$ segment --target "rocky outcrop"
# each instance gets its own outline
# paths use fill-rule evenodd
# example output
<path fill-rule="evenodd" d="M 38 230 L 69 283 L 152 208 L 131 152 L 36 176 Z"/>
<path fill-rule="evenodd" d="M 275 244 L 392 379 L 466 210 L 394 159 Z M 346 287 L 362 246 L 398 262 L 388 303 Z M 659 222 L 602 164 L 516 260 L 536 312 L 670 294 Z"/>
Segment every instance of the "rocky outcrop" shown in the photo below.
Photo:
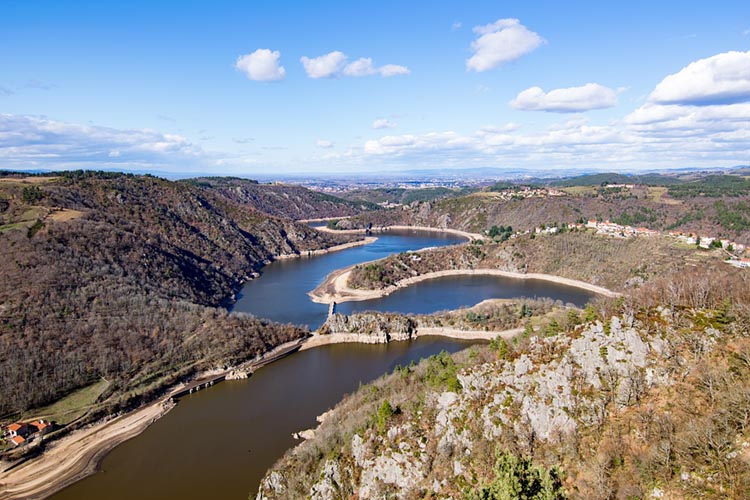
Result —
<path fill-rule="evenodd" d="M 666 445 L 677 446 L 674 441 L 654 442 L 642 421 L 654 418 L 654 408 L 675 394 L 675 390 L 693 370 L 712 381 L 696 363 L 710 356 L 727 334 L 713 327 L 691 325 L 693 333 L 685 334 L 685 324 L 672 326 L 668 315 L 657 312 L 647 325 L 626 314 L 587 324 L 569 334 L 546 338 L 533 337 L 524 349 L 502 359 L 469 363 L 456 375 L 460 384 L 456 389 L 430 388 L 430 369 L 400 370 L 334 409 L 330 427 L 323 423 L 314 438 L 292 451 L 276 465 L 262 483 L 257 500 L 308 498 L 331 500 L 339 498 L 423 498 L 428 491 L 432 498 L 465 498 L 467 485 L 486 484 L 498 449 L 509 449 L 521 456 L 547 457 L 554 464 L 567 464 L 566 488 L 577 498 L 605 497 L 619 485 L 609 479 L 626 458 L 623 446 L 632 446 L 633 460 L 658 460 L 648 453 L 661 453 Z M 369 419 L 366 424 L 350 415 L 376 395 L 390 400 L 398 416 L 388 417 L 386 426 L 380 423 L 379 399 L 372 402 L 361 418 Z M 633 481 L 619 491 L 631 491 L 634 496 L 647 497 L 654 487 L 646 474 L 644 483 Z M 385 328 L 373 318 L 359 318 L 358 327 Z M 616 465 L 608 463 L 607 446 L 619 446 Z M 743 454 L 741 434 L 729 446 L 734 454 Z M 626 434 L 613 442 L 605 430 L 613 427 Z M 682 482 L 703 476 L 684 469 Z M 350 326 L 340 317 L 333 323 L 342 329 Z M 301 479 L 297 467 L 313 472 Z M 680 471 L 677 462 L 670 462 L 673 471 Z M 325 439 L 338 445 L 326 449 Z M 674 403 L 666 404 L 675 411 Z M 705 323 L 705 316 L 697 315 Z"/>
<path fill-rule="evenodd" d="M 356 335 L 357 341 L 368 343 L 387 343 L 391 341 L 398 341 L 409 340 L 415 335 L 417 324 L 413 318 L 403 315 L 383 313 L 362 313 L 349 316 L 341 314 L 333 314 L 319 330 L 319 334 L 349 334 Z"/>
<path fill-rule="evenodd" d="M 247 371 L 239 369 L 238 369 L 230 371 L 227 375 L 226 374 L 225 380 L 239 380 L 246 379 L 249 377 L 249 373 Z"/>

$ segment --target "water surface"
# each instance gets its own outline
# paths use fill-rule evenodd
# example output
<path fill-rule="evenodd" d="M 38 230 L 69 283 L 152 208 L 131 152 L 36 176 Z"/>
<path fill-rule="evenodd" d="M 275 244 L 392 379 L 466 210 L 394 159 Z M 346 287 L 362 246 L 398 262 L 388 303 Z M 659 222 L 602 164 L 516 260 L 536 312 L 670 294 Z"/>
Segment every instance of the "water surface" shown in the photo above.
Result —
<path fill-rule="evenodd" d="M 317 287 L 331 271 L 359 263 L 384 258 L 391 254 L 421 249 L 426 247 L 443 246 L 462 242 L 466 239 L 455 235 L 411 230 L 393 231 L 376 235 L 378 239 L 374 243 L 318 256 L 300 258 L 273 262 L 263 268 L 261 278 L 247 282 L 239 294 L 232 310 L 251 313 L 259 317 L 267 318 L 277 321 L 310 326 L 313 330 L 324 322 L 328 311 L 328 305 L 313 303 L 307 293 Z"/>
<path fill-rule="evenodd" d="M 358 302 L 349 302 L 337 304 L 336 311 L 347 314 L 369 310 L 422 314 L 428 314 L 440 311 L 452 310 L 473 305 L 490 298 L 549 298 L 582 307 L 594 296 L 592 292 L 544 280 L 534 279 L 527 280 L 487 275 L 468 275 L 466 276 L 446 276 L 420 282 L 397 290 L 386 297 Z"/>
<path fill-rule="evenodd" d="M 244 499 L 256 491 L 263 475 L 283 453 L 297 443 L 291 433 L 316 426 L 315 417 L 332 407 L 347 393 L 400 365 L 446 350 L 452 353 L 471 344 L 463 341 L 431 337 L 384 345 L 345 344 L 325 346 L 294 354 L 259 370 L 249 380 L 225 382 L 181 399 L 179 405 L 137 437 L 115 448 L 102 463 L 102 471 L 71 486 L 53 496 L 53 500 L 167 500 Z"/>

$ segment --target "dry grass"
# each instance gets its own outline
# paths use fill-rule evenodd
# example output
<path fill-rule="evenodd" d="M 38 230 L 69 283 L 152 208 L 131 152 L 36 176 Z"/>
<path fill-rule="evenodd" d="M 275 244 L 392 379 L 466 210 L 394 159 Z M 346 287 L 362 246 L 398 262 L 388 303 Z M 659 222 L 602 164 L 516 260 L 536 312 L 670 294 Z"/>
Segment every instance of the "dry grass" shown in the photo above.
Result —
<path fill-rule="evenodd" d="M 48 406 L 30 411 L 24 415 L 24 419 L 31 419 L 44 418 L 53 421 L 59 425 L 65 425 L 75 420 L 86 413 L 97 401 L 110 385 L 110 382 L 102 378 L 98 381 L 88 386 L 75 391 L 63 398 Z"/>
<path fill-rule="evenodd" d="M 55 182 L 61 178 L 56 176 L 47 177 L 35 176 L 31 177 L 25 177 L 21 178 L 15 177 L 0 177 L 0 185 L 35 185 L 46 184 L 51 182 Z"/>
<path fill-rule="evenodd" d="M 77 210 L 67 209 L 59 209 L 57 210 L 53 210 L 47 217 L 47 219 L 57 222 L 67 222 L 79 218 L 85 213 Z"/>

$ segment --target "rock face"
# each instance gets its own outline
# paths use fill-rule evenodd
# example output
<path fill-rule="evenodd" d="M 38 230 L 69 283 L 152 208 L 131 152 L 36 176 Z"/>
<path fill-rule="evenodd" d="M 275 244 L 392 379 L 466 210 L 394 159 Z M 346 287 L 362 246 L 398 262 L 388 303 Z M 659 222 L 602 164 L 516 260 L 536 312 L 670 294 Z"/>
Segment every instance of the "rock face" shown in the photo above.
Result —
<path fill-rule="evenodd" d="M 409 340 L 415 335 L 417 324 L 415 320 L 407 316 L 383 313 L 362 313 L 349 316 L 341 314 L 333 314 L 319 330 L 320 334 L 348 334 L 356 336 L 356 341 L 367 343 L 387 343 L 391 341 L 398 341 Z"/>
<path fill-rule="evenodd" d="M 578 438 L 585 430 L 599 428 L 612 414 L 632 408 L 651 389 L 671 387 L 678 376 L 663 360 L 675 355 L 673 346 L 664 334 L 635 326 L 632 318 L 614 317 L 605 323 L 591 323 L 569 335 L 540 339 L 534 337 L 526 351 L 512 359 L 478 363 L 458 372 L 461 389 L 457 391 L 435 390 L 420 394 L 420 403 L 410 407 L 409 399 L 398 402 L 405 408 L 400 418 L 387 427 L 379 429 L 372 424 L 357 428 L 352 424 L 348 435 L 340 435 L 335 457 L 303 465 L 303 470 L 314 470 L 304 481 L 308 497 L 323 500 L 342 498 L 376 499 L 385 498 L 421 498 L 428 492 L 435 498 L 461 498 L 463 485 L 471 484 L 491 467 L 496 446 L 513 444 L 521 455 L 531 454 L 538 443 L 545 443 L 555 450 Z M 290 494 L 290 485 L 300 492 L 300 479 L 296 476 L 299 459 L 311 456 L 304 446 L 321 447 L 320 436 L 333 432 L 323 424 L 320 435 L 291 452 L 275 466 L 262 482 L 257 500 L 291 499 L 303 497 Z M 392 325 L 378 318 L 363 315 L 353 324 L 342 317 L 334 317 L 329 327 L 338 331 L 350 331 L 361 328 L 387 338 L 391 328 L 400 332 L 408 332 L 410 324 Z M 703 333 L 702 352 L 709 352 L 721 332 L 707 327 Z M 343 413 L 335 414 L 331 421 L 340 421 Z"/>
<path fill-rule="evenodd" d="M 246 379 L 250 376 L 249 375 L 247 371 L 236 369 L 238 370 L 233 370 L 226 375 L 225 380 L 239 380 Z"/>

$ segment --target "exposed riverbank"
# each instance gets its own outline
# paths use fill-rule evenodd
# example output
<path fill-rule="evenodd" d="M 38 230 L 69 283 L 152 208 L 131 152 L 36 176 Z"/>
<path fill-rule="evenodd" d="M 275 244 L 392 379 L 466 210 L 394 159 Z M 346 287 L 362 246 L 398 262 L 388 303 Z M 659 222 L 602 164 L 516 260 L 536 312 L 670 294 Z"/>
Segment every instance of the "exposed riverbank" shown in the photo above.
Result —
<path fill-rule="evenodd" d="M 192 383 L 178 385 L 167 391 L 167 396 L 130 412 L 111 419 L 92 424 L 82 429 L 76 430 L 50 443 L 42 454 L 0 473 L 0 500 L 22 500 L 41 499 L 56 493 L 67 486 L 96 472 L 99 468 L 102 461 L 111 450 L 120 444 L 140 434 L 175 406 L 174 398 L 183 391 L 208 380 L 204 378 Z M 249 361 L 231 369 L 206 373 L 210 379 L 222 380 L 232 372 L 251 372 L 297 350 L 304 339 L 289 342 L 277 346 L 260 357 Z"/>
<path fill-rule="evenodd" d="M 355 289 L 348 286 L 348 280 L 355 265 L 331 273 L 318 287 L 308 293 L 312 300 L 319 303 L 359 301 L 369 300 L 384 297 L 398 290 L 420 282 L 440 277 L 455 276 L 486 275 L 525 280 L 532 279 L 547 281 L 581 289 L 609 297 L 616 297 L 621 294 L 605 288 L 581 281 L 552 275 L 536 273 L 519 273 L 494 269 L 460 269 L 439 271 L 427 273 L 402 280 L 395 284 L 386 288 L 374 290 Z"/>
<path fill-rule="evenodd" d="M 392 226 L 375 227 L 368 229 L 361 229 L 339 230 L 333 229 L 326 227 L 315 227 L 319 231 L 337 234 L 357 234 L 384 233 L 393 230 L 413 230 L 429 232 L 437 232 L 446 234 L 450 234 L 463 237 L 469 240 L 478 240 L 485 237 L 478 233 L 474 233 L 453 229 L 445 229 L 423 226 L 392 225 Z"/>
<path fill-rule="evenodd" d="M 455 339 L 466 340 L 485 340 L 489 341 L 500 337 L 509 339 L 523 332 L 524 328 L 517 328 L 500 331 L 466 330 L 438 327 L 419 327 L 409 340 L 413 340 L 420 337 L 429 336 L 437 336 Z M 321 334 L 315 333 L 305 341 L 300 349 L 302 351 L 326 345 L 346 343 L 363 343 L 368 344 L 381 342 L 377 341 L 377 337 L 359 334 L 340 333 L 326 334 Z M 399 342 L 403 340 L 393 340 L 390 342 Z"/>
<path fill-rule="evenodd" d="M 284 260 L 309 256 L 314 256 L 323 255 L 334 252 L 348 249 L 373 243 L 377 241 L 377 237 L 372 237 L 368 236 L 360 240 L 355 241 L 333 246 L 328 248 L 316 250 L 311 250 L 300 253 L 275 255 L 273 260 Z"/>
<path fill-rule="evenodd" d="M 168 412 L 175 405 L 167 400 L 161 400 L 134 411 L 107 421 L 74 431 L 49 445 L 41 456 L 27 461 L 19 466 L 0 474 L 0 499 L 5 500 L 44 498 L 85 477 L 96 472 L 101 462 L 108 452 L 121 443 L 138 435 L 150 425 Z"/>

